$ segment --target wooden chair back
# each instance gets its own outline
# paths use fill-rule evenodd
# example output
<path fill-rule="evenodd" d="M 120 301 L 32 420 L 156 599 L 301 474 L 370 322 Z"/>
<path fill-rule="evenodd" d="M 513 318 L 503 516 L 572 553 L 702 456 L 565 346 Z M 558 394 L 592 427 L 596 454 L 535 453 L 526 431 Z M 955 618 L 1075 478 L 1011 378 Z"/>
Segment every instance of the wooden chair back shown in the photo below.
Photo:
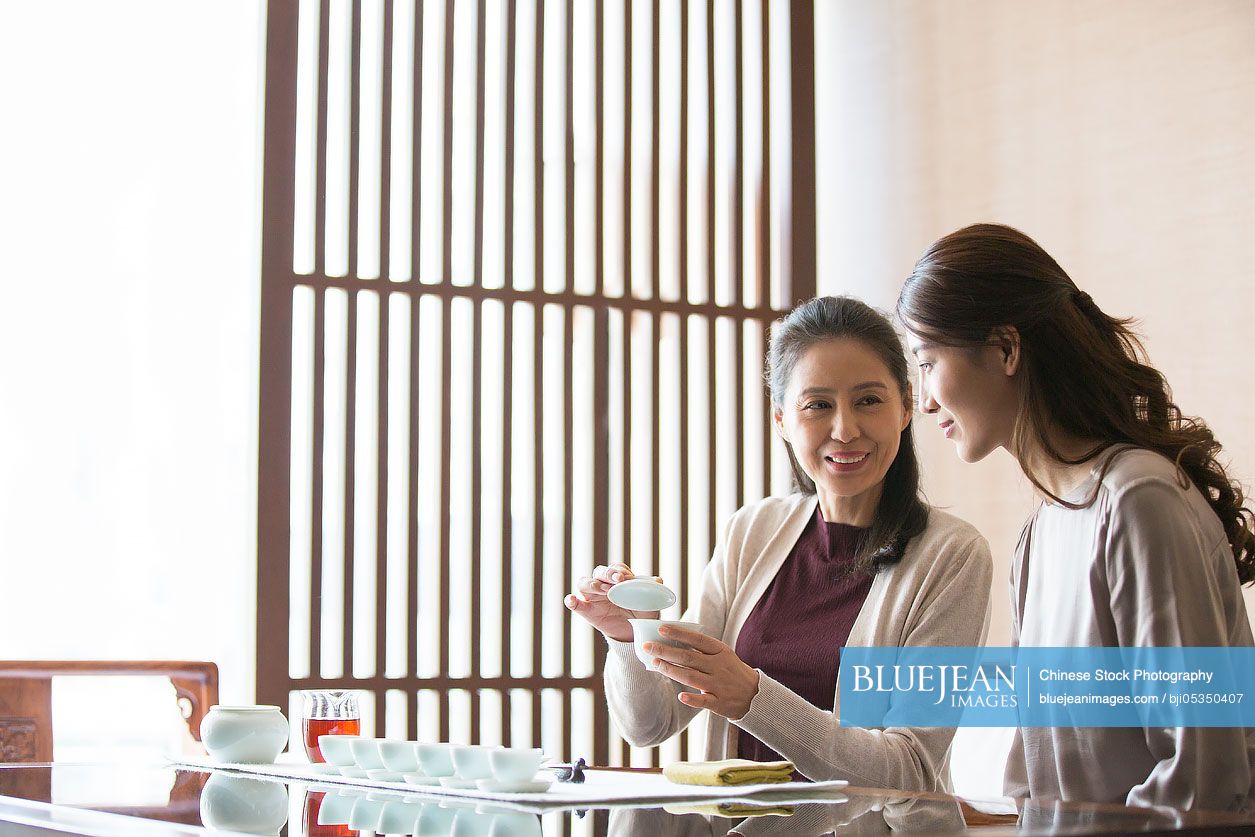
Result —
<path fill-rule="evenodd" d="M 194 738 L 200 741 L 200 724 L 210 707 L 218 702 L 218 671 L 215 663 L 196 661 L 0 661 L 0 762 L 51 762 L 53 738 L 51 678 L 59 676 L 167 676 L 173 684 L 182 713 Z"/>

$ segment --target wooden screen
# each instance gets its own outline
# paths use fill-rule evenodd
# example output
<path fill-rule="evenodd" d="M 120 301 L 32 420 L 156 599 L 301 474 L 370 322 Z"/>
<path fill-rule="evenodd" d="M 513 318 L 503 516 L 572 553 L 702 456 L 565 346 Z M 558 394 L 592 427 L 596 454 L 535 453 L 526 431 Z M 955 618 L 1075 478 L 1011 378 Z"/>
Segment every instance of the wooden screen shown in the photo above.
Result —
<path fill-rule="evenodd" d="M 268 11 L 261 350 L 257 653 L 257 699 L 290 707 L 295 689 L 324 687 L 364 689 L 366 730 L 382 735 L 544 746 L 553 754 L 608 764 L 647 764 L 688 754 L 692 732 L 658 750 L 633 753 L 608 723 L 601 680 L 605 644 L 563 608 L 562 596 L 595 565 L 627 560 L 639 573 L 661 574 L 687 604 L 727 517 L 744 502 L 787 487 L 787 464 L 770 428 L 760 372 L 768 323 L 814 291 L 813 10 L 810 3 L 642 0 L 270 0 Z"/>

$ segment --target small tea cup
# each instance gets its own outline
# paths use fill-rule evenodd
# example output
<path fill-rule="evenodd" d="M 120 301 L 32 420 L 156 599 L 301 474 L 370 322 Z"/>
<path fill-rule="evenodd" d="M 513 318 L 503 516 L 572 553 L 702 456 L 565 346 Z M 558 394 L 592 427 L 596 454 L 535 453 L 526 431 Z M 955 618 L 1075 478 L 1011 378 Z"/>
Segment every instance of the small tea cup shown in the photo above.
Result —
<path fill-rule="evenodd" d="M 347 825 L 354 803 L 362 794 L 342 789 L 338 791 L 328 791 L 323 797 L 317 814 L 316 825 Z"/>
<path fill-rule="evenodd" d="M 466 808 L 457 810 L 450 828 L 450 837 L 486 837 L 490 834 L 496 815 L 489 813 L 482 813 L 474 809 Z"/>
<path fill-rule="evenodd" d="M 422 804 L 413 827 L 413 834 L 417 837 L 447 837 L 450 833 L 457 811 L 433 802 L 427 802 Z"/>
<path fill-rule="evenodd" d="M 412 834 L 420 809 L 419 805 L 402 801 L 387 801 L 384 805 L 376 826 L 373 830 L 381 834 Z"/>
<path fill-rule="evenodd" d="M 628 619 L 632 626 L 634 649 L 638 658 L 650 672 L 658 670 L 653 664 L 653 656 L 643 651 L 643 644 L 650 642 L 656 642 L 679 648 L 691 648 L 686 644 L 678 641 L 666 639 L 660 636 L 659 629 L 664 626 L 675 626 L 689 629 L 705 633 L 703 626 L 698 623 L 674 620 L 652 619 Z"/>
<path fill-rule="evenodd" d="M 383 813 L 386 802 L 378 799 L 373 799 L 368 796 L 356 798 L 347 823 L 348 829 L 356 831 L 369 830 L 374 831 Z"/>
<path fill-rule="evenodd" d="M 418 762 L 413 743 L 408 741 L 386 739 L 378 741 L 378 750 L 385 768 L 391 771 L 401 773 L 418 772 Z"/>
<path fill-rule="evenodd" d="M 379 749 L 379 739 L 371 738 L 358 738 L 350 742 L 350 748 L 355 762 L 359 768 L 366 770 L 379 770 L 385 767 Z"/>
<path fill-rule="evenodd" d="M 526 782 L 532 780 L 538 771 L 544 756 L 543 750 L 536 748 L 504 748 L 489 752 L 489 759 L 493 776 L 499 782 Z"/>
<path fill-rule="evenodd" d="M 446 743 L 419 743 L 414 745 L 414 750 L 422 772 L 431 777 L 450 777 L 456 773 L 452 759 L 452 753 L 453 745 Z"/>
<path fill-rule="evenodd" d="M 492 777 L 493 772 L 490 757 L 491 753 L 501 748 L 489 745 L 457 745 L 452 748 L 452 761 L 457 777 L 464 780 L 475 780 Z"/>
<path fill-rule="evenodd" d="M 319 750 L 327 763 L 337 767 L 354 767 L 356 763 L 349 743 L 361 736 L 333 734 L 318 736 L 318 742 Z"/>
<path fill-rule="evenodd" d="M 542 830 L 540 819 L 537 815 L 513 811 L 497 812 L 488 837 L 540 837 Z"/>

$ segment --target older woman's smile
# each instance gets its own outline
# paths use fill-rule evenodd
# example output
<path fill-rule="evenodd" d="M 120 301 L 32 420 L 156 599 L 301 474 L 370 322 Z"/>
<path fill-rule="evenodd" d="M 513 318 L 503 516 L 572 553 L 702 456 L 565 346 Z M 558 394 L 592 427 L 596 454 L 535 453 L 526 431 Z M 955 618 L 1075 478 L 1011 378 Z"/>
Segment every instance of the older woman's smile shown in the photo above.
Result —
<path fill-rule="evenodd" d="M 828 454 L 824 456 L 824 460 L 833 469 L 839 472 L 851 472 L 859 470 L 870 461 L 870 451 L 857 451 L 847 452 L 843 451 Z"/>

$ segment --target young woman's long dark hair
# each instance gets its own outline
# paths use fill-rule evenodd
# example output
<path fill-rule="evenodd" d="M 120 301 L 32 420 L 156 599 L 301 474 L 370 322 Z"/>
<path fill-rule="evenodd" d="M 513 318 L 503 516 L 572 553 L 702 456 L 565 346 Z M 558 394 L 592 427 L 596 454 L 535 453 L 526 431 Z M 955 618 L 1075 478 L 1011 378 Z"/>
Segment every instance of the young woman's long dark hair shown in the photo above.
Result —
<path fill-rule="evenodd" d="M 905 406 L 911 407 L 910 372 L 901 341 L 888 318 L 861 301 L 850 297 L 818 297 L 801 304 L 773 326 L 766 365 L 766 378 L 773 406 L 782 410 L 788 384 L 798 360 L 812 346 L 828 340 L 846 338 L 857 340 L 873 351 L 885 364 L 898 387 Z M 898 451 L 886 474 L 871 528 L 856 558 L 856 568 L 874 569 L 900 561 L 908 541 L 926 529 L 929 509 L 919 496 L 920 471 L 913 442 L 912 422 L 901 433 Z M 785 442 L 797 491 L 816 494 L 815 484 L 801 468 L 790 445 Z"/>
<path fill-rule="evenodd" d="M 1130 327 L 1134 320 L 1109 317 L 1036 242 L 1018 230 L 1000 225 L 978 223 L 940 238 L 922 255 L 900 293 L 896 312 L 909 329 L 925 340 L 948 346 L 985 347 L 1000 327 L 1013 326 L 1021 337 L 1021 404 L 1010 448 L 1032 483 L 1055 502 L 1076 509 L 1091 504 L 1068 504 L 1046 490 L 1029 466 L 1028 455 L 1035 445 L 1060 464 L 1085 463 L 1114 444 L 1128 444 L 1155 451 L 1172 461 L 1202 493 L 1223 524 L 1242 584 L 1255 581 L 1255 544 L 1251 510 L 1245 507 L 1242 486 L 1230 478 L 1218 458 L 1221 446 L 1202 419 L 1182 415 L 1162 374 L 1149 365 L 1144 348 Z M 1051 429 L 1098 443 L 1076 458 L 1065 457 L 1054 444 Z"/>

